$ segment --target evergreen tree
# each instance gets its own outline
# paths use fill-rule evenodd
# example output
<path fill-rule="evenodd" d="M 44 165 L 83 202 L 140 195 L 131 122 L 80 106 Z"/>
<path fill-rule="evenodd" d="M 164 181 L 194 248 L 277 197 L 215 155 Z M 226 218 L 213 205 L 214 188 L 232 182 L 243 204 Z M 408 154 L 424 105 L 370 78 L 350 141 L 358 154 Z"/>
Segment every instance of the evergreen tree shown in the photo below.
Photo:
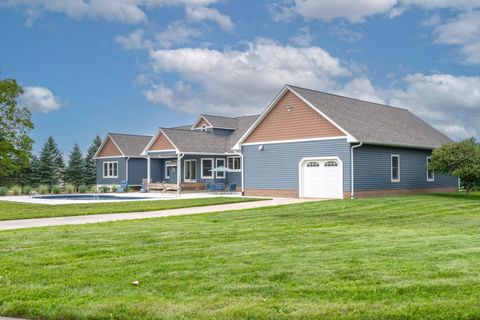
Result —
<path fill-rule="evenodd" d="M 39 179 L 41 184 L 45 184 L 50 186 L 50 188 L 61 183 L 63 178 L 64 164 L 62 155 L 54 139 L 50 136 L 47 140 L 42 149 L 40 155 L 39 160 L 38 173 Z"/>
<path fill-rule="evenodd" d="M 40 162 L 39 158 L 35 155 L 33 155 L 31 160 L 30 167 L 30 184 L 35 187 L 37 187 L 40 183 Z"/>
<path fill-rule="evenodd" d="M 98 134 L 97 134 L 92 143 L 88 149 L 85 158 L 85 172 L 84 183 L 87 185 L 95 185 L 96 183 L 96 166 L 95 161 L 93 157 L 99 148 L 102 142 L 102 141 Z"/>
<path fill-rule="evenodd" d="M 85 169 L 83 156 L 79 147 L 76 142 L 69 156 L 68 166 L 65 171 L 65 180 L 69 183 L 73 184 L 77 189 L 84 181 L 85 173 L 84 171 Z"/>

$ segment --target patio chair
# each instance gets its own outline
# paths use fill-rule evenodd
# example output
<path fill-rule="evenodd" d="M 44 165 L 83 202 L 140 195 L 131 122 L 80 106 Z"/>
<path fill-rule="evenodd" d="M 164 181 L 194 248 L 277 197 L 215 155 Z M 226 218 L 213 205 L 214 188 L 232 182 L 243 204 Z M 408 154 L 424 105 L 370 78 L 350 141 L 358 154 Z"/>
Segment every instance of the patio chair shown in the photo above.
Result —
<path fill-rule="evenodd" d="M 117 190 L 118 193 L 122 193 L 127 191 L 126 190 L 128 187 L 128 181 L 121 181 L 119 188 Z"/>
<path fill-rule="evenodd" d="M 235 193 L 236 191 L 236 187 L 238 186 L 234 183 L 231 183 L 229 186 L 227 191 L 229 192 L 227 193 Z"/>

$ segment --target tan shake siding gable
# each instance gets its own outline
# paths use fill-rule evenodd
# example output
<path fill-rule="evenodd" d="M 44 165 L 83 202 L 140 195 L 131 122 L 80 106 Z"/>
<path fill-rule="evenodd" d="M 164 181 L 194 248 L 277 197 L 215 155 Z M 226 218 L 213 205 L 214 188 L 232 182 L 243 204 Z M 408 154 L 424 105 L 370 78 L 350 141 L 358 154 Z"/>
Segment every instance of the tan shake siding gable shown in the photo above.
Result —
<path fill-rule="evenodd" d="M 175 148 L 165 136 L 162 132 L 156 139 L 152 145 L 150 146 L 149 151 L 156 150 L 171 150 L 175 149 Z"/>
<path fill-rule="evenodd" d="M 98 155 L 98 157 L 107 157 L 118 156 L 122 156 L 122 154 L 120 151 L 113 142 L 111 138 L 108 138 L 107 142 L 104 145 L 101 151 Z"/>
<path fill-rule="evenodd" d="M 243 143 L 249 143 L 273 141 L 316 138 L 346 136 L 343 132 L 291 92 L 289 90 L 271 110 L 247 138 Z"/>
<path fill-rule="evenodd" d="M 208 127 L 210 126 L 206 120 L 202 118 L 200 122 L 199 122 L 195 128 L 196 129 L 198 129 L 202 127 L 202 125 L 204 125 Z"/>

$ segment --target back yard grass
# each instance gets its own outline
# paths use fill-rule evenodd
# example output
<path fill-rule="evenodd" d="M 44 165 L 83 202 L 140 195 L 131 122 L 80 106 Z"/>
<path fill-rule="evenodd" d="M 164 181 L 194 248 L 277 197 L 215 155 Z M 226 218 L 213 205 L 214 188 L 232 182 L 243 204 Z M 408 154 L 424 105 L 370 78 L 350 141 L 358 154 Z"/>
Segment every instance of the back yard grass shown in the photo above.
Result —
<path fill-rule="evenodd" d="M 229 212 L 97 224 L 93 225 L 56 227 L 0 232 L 0 314 L 38 319 L 357 319 L 480 319 L 480 193 L 467 198 L 455 195 L 426 195 L 344 201 L 338 200 Z M 131 284 L 138 279 L 139 286 Z"/>
<path fill-rule="evenodd" d="M 5 201 L 0 201 L 0 221 L 6 220 L 23 219 L 86 215 L 114 213 L 141 212 L 193 207 L 235 203 L 244 202 L 266 200 L 257 198 L 223 197 L 218 197 L 204 198 L 186 199 L 137 201 L 121 202 L 97 203 L 58 205 L 35 204 Z"/>

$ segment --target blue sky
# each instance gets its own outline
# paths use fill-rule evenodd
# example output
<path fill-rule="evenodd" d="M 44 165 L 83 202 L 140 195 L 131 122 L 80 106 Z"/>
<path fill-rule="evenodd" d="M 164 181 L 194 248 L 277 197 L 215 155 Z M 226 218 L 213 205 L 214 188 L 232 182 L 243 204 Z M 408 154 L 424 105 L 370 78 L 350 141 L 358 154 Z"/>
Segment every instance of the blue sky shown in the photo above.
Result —
<path fill-rule="evenodd" d="M 18 101 L 31 109 L 36 127 L 33 132 L 36 152 L 49 135 L 53 135 L 64 152 L 68 153 L 76 141 L 85 150 L 96 133 L 117 132 L 153 134 L 157 127 L 192 123 L 199 113 L 221 114 L 234 116 L 261 112 L 286 83 L 407 108 L 453 138 L 480 137 L 480 0 L 345 0 L 341 1 L 305 0 L 277 1 L 179 0 L 0 0 L 0 33 L 2 41 L 0 52 L 0 77 L 16 78 L 25 88 L 25 93 Z"/>

